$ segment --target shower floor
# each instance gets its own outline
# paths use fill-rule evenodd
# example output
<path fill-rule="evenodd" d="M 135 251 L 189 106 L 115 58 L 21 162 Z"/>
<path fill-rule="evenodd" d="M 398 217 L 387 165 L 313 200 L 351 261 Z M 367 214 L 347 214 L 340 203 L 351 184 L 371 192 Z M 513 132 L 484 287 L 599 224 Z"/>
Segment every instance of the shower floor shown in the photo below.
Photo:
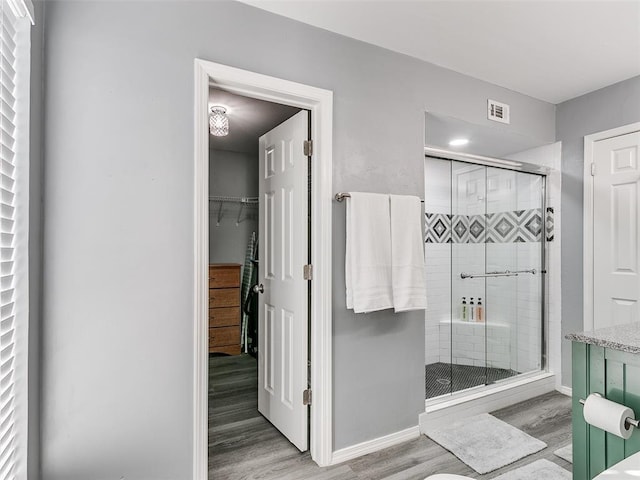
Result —
<path fill-rule="evenodd" d="M 494 382 L 518 375 L 519 372 L 513 370 L 485 367 L 452 364 L 441 362 L 425 365 L 425 375 L 426 397 L 427 399 L 451 393 L 457 391 Z"/>

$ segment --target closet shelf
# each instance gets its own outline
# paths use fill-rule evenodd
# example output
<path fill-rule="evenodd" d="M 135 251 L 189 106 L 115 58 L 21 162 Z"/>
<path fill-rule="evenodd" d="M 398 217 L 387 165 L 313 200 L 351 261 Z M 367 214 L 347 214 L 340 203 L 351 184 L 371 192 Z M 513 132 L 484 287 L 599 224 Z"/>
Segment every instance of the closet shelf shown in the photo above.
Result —
<path fill-rule="evenodd" d="M 216 226 L 219 226 L 224 214 L 223 206 L 226 204 L 239 204 L 239 208 L 235 225 L 238 227 L 242 219 L 242 214 L 245 206 L 256 207 L 259 205 L 259 197 L 246 197 L 224 196 L 209 196 L 209 202 L 216 202 L 220 205 L 217 208 L 217 217 Z"/>

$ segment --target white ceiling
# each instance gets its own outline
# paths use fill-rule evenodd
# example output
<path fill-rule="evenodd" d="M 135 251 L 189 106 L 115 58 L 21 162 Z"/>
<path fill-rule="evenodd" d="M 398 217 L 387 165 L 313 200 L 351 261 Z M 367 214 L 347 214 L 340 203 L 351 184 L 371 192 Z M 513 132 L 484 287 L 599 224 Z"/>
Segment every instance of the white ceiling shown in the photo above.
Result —
<path fill-rule="evenodd" d="M 241 0 L 245 3 L 331 31 L 421 59 L 555 104 L 640 74 L 640 0 L 500 0 L 496 1 L 482 0 L 415 1 L 387 0 Z"/>
<path fill-rule="evenodd" d="M 226 107 L 229 121 L 229 134 L 223 137 L 209 136 L 209 149 L 253 153 L 257 155 L 259 137 L 294 115 L 302 109 L 256 99 L 250 98 L 235 94 L 216 88 L 210 87 L 208 106 L 219 105 Z"/>
<path fill-rule="evenodd" d="M 427 112 L 425 116 L 425 141 L 427 145 L 457 152 L 461 152 L 497 158 L 508 158 L 512 155 L 541 145 L 539 140 L 515 132 L 511 130 L 499 129 L 492 126 L 474 124 L 453 117 Z M 466 139 L 469 143 L 463 146 L 452 146 L 448 143 L 454 139 Z"/>

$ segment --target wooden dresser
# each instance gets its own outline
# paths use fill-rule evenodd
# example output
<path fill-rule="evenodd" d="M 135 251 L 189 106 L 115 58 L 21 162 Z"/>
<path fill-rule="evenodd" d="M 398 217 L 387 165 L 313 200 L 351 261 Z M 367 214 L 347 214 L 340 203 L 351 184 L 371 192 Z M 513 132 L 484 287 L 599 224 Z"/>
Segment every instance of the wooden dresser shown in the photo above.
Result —
<path fill-rule="evenodd" d="M 209 353 L 224 353 L 232 355 L 237 355 L 241 353 L 240 339 L 241 335 L 241 287 L 240 264 L 209 264 Z"/>

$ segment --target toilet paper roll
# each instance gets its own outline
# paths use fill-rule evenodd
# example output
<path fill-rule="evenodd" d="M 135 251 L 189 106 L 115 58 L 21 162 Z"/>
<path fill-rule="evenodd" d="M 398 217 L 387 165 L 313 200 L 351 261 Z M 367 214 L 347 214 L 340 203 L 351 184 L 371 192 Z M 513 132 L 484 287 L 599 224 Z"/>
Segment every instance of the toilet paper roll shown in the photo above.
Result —
<path fill-rule="evenodd" d="M 584 418 L 587 423 L 622 438 L 627 439 L 631 436 L 633 427 L 629 424 L 628 429 L 625 423 L 626 418 L 634 419 L 635 417 L 633 410 L 625 406 L 606 399 L 596 394 L 591 394 L 586 399 L 583 412 Z"/>

